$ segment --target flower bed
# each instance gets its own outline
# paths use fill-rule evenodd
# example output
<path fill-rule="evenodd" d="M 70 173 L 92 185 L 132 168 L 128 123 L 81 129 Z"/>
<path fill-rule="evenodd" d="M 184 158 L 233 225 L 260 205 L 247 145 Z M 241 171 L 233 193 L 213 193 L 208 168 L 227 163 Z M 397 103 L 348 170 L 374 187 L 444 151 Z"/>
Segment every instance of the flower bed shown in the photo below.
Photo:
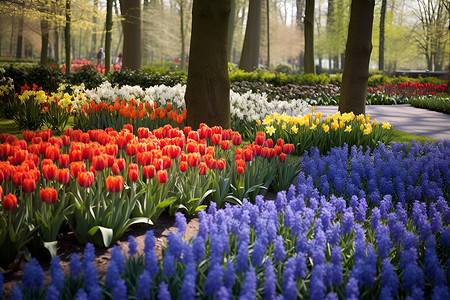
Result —
<path fill-rule="evenodd" d="M 355 148 L 348 155 L 348 150 L 336 148 L 329 155 L 321 156 L 316 153 L 302 163 L 305 170 L 299 177 L 298 185 L 278 193 L 277 201 L 263 201 L 262 197 L 256 197 L 255 205 L 245 200 L 240 207 L 229 205 L 224 209 L 217 209 L 213 203 L 208 210 L 199 212 L 200 225 L 198 235 L 190 241 L 183 240 L 182 235 L 186 227 L 186 221 L 180 213 L 176 217 L 177 233 L 170 233 L 162 261 L 157 261 L 153 250 L 155 243 L 152 230 L 147 233 L 144 253 L 137 253 L 134 238 L 130 238 L 129 251 L 125 258 L 119 247 L 114 247 L 105 280 L 100 282 L 93 261 L 93 245 L 86 246 L 81 263 L 78 254 L 72 254 L 70 273 L 63 278 L 58 258 L 53 258 L 51 270 L 52 282 L 44 288 L 42 271 L 35 259 L 27 263 L 22 283 L 14 288 L 12 298 L 22 295 L 30 299 L 45 295 L 87 296 L 91 298 L 110 297 L 121 299 L 129 298 L 190 299 L 209 297 L 228 299 L 235 297 L 246 299 L 282 297 L 288 299 L 308 297 L 312 299 L 326 299 L 419 298 L 446 299 L 450 296 L 448 284 L 450 267 L 450 210 L 448 206 L 450 147 L 449 142 L 440 142 L 438 146 L 413 143 L 410 150 L 406 145 L 394 144 L 391 151 L 381 146 L 374 150 L 372 157 Z M 351 193 L 341 196 L 330 194 L 339 191 L 339 177 L 346 171 L 345 178 L 367 178 L 368 184 L 364 182 Z M 419 189 L 412 199 L 399 197 L 401 193 L 385 190 L 378 182 L 378 177 L 380 182 L 388 180 L 394 185 L 412 186 Z M 375 177 L 380 198 L 370 197 L 371 182 Z M 322 194 L 321 177 L 326 175 L 331 189 Z M 312 159 L 318 170 L 313 172 Z"/>
<path fill-rule="evenodd" d="M 129 226 L 139 223 L 153 224 L 165 209 L 173 216 L 179 209 L 191 216 L 206 207 L 206 202 L 215 202 L 220 208 L 226 202 L 241 203 L 244 197 L 254 199 L 257 194 L 265 193 L 271 184 L 276 188 L 286 187 L 297 173 L 298 164 L 290 164 L 289 154 L 294 151 L 294 146 L 279 140 L 275 143 L 261 132 L 254 144 L 238 147 L 243 141 L 239 133 L 217 127 L 201 126 L 196 132 L 187 127 L 182 130 L 167 125 L 152 131 L 142 127 L 137 130 L 138 136 L 133 135 L 133 127 L 129 124 L 119 132 L 109 129 L 84 131 L 68 129 L 62 137 L 53 137 L 51 130 L 37 132 L 23 131 L 23 141 L 7 134 L 1 135 L 0 154 L 0 179 L 4 196 L 0 213 L 0 223 L 16 234 L 10 235 L 5 230 L 0 237 L 1 267 L 6 268 L 17 252 L 25 246 L 36 233 L 40 241 L 53 255 L 56 250 L 56 237 L 62 224 L 66 219 L 80 244 L 91 242 L 98 246 L 110 246 L 114 241 L 118 240 Z"/>

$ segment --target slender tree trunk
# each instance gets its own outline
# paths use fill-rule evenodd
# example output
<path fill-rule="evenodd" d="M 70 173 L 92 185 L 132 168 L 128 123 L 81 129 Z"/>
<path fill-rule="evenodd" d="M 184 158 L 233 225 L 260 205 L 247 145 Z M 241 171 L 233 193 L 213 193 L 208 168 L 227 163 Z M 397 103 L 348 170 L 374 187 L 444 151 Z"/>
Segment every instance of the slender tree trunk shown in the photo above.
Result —
<path fill-rule="evenodd" d="M 228 46 L 227 50 L 228 56 L 228 61 L 230 62 L 232 61 L 232 57 L 233 41 L 235 25 L 236 13 L 236 0 L 230 0 L 231 2 L 231 8 L 228 25 Z"/>
<path fill-rule="evenodd" d="M 65 58 L 66 68 L 65 72 L 68 76 L 70 74 L 71 66 L 71 0 L 66 0 L 66 12 L 65 19 L 66 17 L 65 26 Z"/>
<path fill-rule="evenodd" d="M 49 24 L 46 16 L 41 18 L 41 44 L 42 42 L 41 51 L 40 64 L 43 65 L 47 65 L 48 63 L 48 52 L 49 38 L 48 40 L 49 34 Z"/>
<path fill-rule="evenodd" d="M 270 69 L 270 11 L 269 7 L 270 1 L 268 0 L 266 0 L 266 9 L 267 27 L 267 68 Z"/>
<path fill-rule="evenodd" d="M 249 5 L 247 24 L 239 68 L 245 71 L 250 72 L 258 68 L 259 58 L 260 39 L 261 33 L 261 20 L 262 0 L 250 0 Z"/>
<path fill-rule="evenodd" d="M 221 126 L 224 128 L 230 128 L 230 84 L 228 75 L 227 52 L 227 46 L 228 20 L 231 7 L 231 0 L 194 0 L 192 14 L 192 26 L 187 84 L 185 99 L 187 111 L 187 124 L 196 130 L 202 122 L 212 126 Z"/>
<path fill-rule="evenodd" d="M 327 16 L 326 23 L 327 38 L 329 43 L 328 54 L 329 63 L 329 67 L 330 71 L 333 67 L 332 65 L 333 57 L 333 44 L 331 41 L 335 31 L 335 24 L 334 20 L 335 8 L 335 4 L 334 0 L 328 0 Z"/>
<path fill-rule="evenodd" d="M 111 47 L 112 29 L 113 23 L 112 19 L 113 11 L 113 0 L 107 0 L 107 10 L 105 28 L 106 26 L 105 43 L 105 74 L 108 74 L 110 70 L 111 66 Z"/>
<path fill-rule="evenodd" d="M 184 4 L 185 4 L 184 0 L 182 0 L 179 2 L 180 8 L 180 24 L 181 44 L 181 59 L 180 66 L 181 70 L 184 70 L 185 68 L 185 41 L 184 22 Z"/>
<path fill-rule="evenodd" d="M 386 6 L 386 0 L 382 0 L 382 3 L 380 15 L 379 36 L 379 70 L 382 71 L 384 70 L 384 52 L 385 32 L 385 26 Z"/>
<path fill-rule="evenodd" d="M 94 26 L 91 39 L 92 40 L 91 51 L 91 55 L 92 57 L 96 57 L 96 54 L 98 50 L 97 45 L 97 32 L 98 28 L 97 21 L 98 3 L 98 0 L 94 0 L 94 5 L 93 3 L 94 10 L 92 20 Z"/>
<path fill-rule="evenodd" d="M 120 2 L 122 17 L 123 15 L 122 23 L 124 40 L 123 41 L 123 67 L 126 68 L 136 70 L 140 69 L 142 66 L 142 43 L 141 20 L 141 5 L 140 0 L 121 0 Z"/>
<path fill-rule="evenodd" d="M 15 17 L 12 18 L 11 30 L 10 47 L 10 54 L 12 58 L 13 55 L 13 47 L 14 33 Z"/>
<path fill-rule="evenodd" d="M 305 54 L 304 59 L 305 73 L 310 73 L 315 74 L 314 53 L 314 12 L 315 0 L 306 0 L 305 17 L 304 21 L 305 35 Z"/>
<path fill-rule="evenodd" d="M 301 40 L 304 41 L 304 31 L 303 16 L 304 0 L 296 0 L 296 6 L 297 12 L 296 21 L 298 28 L 299 26 Z M 301 48 L 298 59 L 299 65 L 298 63 L 299 71 L 302 70 L 303 66 L 304 58 L 304 45 L 303 43 L 303 48 Z"/>
<path fill-rule="evenodd" d="M 19 20 L 19 24 L 17 40 L 16 56 L 17 58 L 21 58 L 22 57 L 23 39 L 23 34 L 24 16 L 22 15 L 20 15 Z"/>
<path fill-rule="evenodd" d="M 367 90 L 367 85 L 369 73 L 369 66 L 370 56 L 372 49 L 372 42 L 371 44 L 375 0 L 362 0 L 358 1 L 352 1 L 350 19 L 347 42 L 345 54 L 345 61 L 339 107 L 339 112 L 352 112 L 356 114 L 365 114 L 365 105 Z"/>

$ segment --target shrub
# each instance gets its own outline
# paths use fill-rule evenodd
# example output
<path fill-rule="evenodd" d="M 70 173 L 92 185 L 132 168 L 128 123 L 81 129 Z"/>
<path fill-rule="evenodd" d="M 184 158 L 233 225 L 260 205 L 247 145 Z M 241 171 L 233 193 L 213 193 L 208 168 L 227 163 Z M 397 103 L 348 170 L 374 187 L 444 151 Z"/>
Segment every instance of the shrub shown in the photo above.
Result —
<path fill-rule="evenodd" d="M 61 83 L 63 82 L 62 77 L 62 72 L 58 69 L 54 69 L 47 66 L 38 65 L 38 66 L 33 67 L 28 71 L 27 82 L 30 85 L 35 84 L 41 87 L 48 92 L 56 92 Z"/>
<path fill-rule="evenodd" d="M 274 70 L 275 70 L 276 73 L 280 73 L 291 74 L 293 73 L 293 69 L 291 65 L 286 63 L 281 63 L 277 65 Z"/>
<path fill-rule="evenodd" d="M 436 111 L 441 112 L 448 114 L 450 114 L 450 98 L 443 98 L 436 96 L 424 96 L 420 97 L 416 97 L 410 100 L 410 104 L 415 107 L 425 108 Z"/>
<path fill-rule="evenodd" d="M 99 73 L 95 67 L 91 65 L 83 65 L 79 70 L 79 71 L 72 73 L 70 77 L 69 78 L 69 82 L 73 85 L 79 85 L 83 83 L 84 83 L 86 88 L 88 89 L 92 89 L 100 85 L 104 80 L 104 78 L 101 73 Z"/>

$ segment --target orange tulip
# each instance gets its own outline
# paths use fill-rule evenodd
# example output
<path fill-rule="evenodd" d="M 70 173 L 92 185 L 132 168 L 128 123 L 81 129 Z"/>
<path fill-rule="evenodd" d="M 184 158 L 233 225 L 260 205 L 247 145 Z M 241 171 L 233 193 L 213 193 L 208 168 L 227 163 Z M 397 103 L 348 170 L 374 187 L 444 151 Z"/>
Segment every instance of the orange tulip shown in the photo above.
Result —
<path fill-rule="evenodd" d="M 16 209 L 17 205 L 17 197 L 13 194 L 9 194 L 5 196 L 4 197 L 2 203 L 3 208 L 8 211 Z"/>
<path fill-rule="evenodd" d="M 157 173 L 157 178 L 158 182 L 162 184 L 163 183 L 167 182 L 168 178 L 168 174 L 166 170 L 159 170 Z"/>
<path fill-rule="evenodd" d="M 48 203 L 46 204 L 51 204 L 57 201 L 57 193 L 56 189 L 52 188 L 44 188 L 46 189 L 41 188 L 40 195 L 41 202 L 42 201 Z"/>
<path fill-rule="evenodd" d="M 144 178 L 149 179 L 153 178 L 156 174 L 156 170 L 155 166 L 151 165 L 148 165 L 143 167 L 143 174 Z"/>
<path fill-rule="evenodd" d="M 85 172 L 79 172 L 77 178 L 78 178 L 78 182 L 82 187 L 87 188 L 91 186 L 94 182 L 95 179 L 94 174 L 93 172 L 89 171 Z"/>
<path fill-rule="evenodd" d="M 57 174 L 57 179 L 59 183 L 66 184 L 69 182 L 70 177 L 70 173 L 69 169 L 58 169 Z"/>
<path fill-rule="evenodd" d="M 47 164 L 42 167 L 42 171 L 43 177 L 47 180 L 52 180 L 56 178 L 58 168 L 57 167 L 55 164 L 51 163 L 52 164 Z"/>
<path fill-rule="evenodd" d="M 36 182 L 33 175 L 33 178 L 24 178 L 22 184 L 22 188 L 23 192 L 27 193 L 31 193 L 35 191 L 36 189 Z"/>
<path fill-rule="evenodd" d="M 128 167 L 128 174 L 130 181 L 134 182 L 138 180 L 139 174 L 138 169 L 138 165 L 134 163 L 130 163 Z"/>
<path fill-rule="evenodd" d="M 108 176 L 106 180 L 106 187 L 109 192 L 117 192 L 121 191 L 124 185 L 124 180 L 122 176 Z"/>

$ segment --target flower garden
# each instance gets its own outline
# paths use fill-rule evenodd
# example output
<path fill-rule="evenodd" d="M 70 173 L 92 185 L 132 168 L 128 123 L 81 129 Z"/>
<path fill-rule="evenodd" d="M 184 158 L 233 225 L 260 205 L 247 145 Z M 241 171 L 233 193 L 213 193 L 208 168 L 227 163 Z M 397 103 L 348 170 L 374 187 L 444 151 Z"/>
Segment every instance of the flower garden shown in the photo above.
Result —
<path fill-rule="evenodd" d="M 54 93 L 44 91 L 37 86 L 25 86 L 2 107 L 2 115 L 10 114 L 22 135 L 0 134 L 0 196 L 0 267 L 7 272 L 18 252 L 46 252 L 51 255 L 50 280 L 45 280 L 44 272 L 37 259 L 31 258 L 26 262 L 22 279 L 5 298 L 18 299 L 253 299 L 448 299 L 450 276 L 450 142 L 401 144 L 392 141 L 391 125 L 385 120 L 372 119 L 369 115 L 339 114 L 325 116 L 304 100 L 281 101 L 255 92 L 231 93 L 232 130 L 203 124 L 198 130 L 185 125 L 184 85 L 148 87 L 105 84 L 89 90 L 82 86 L 62 86 Z M 62 230 L 71 231 L 84 251 L 70 255 L 70 272 L 64 273 L 57 253 L 57 236 Z M 155 253 L 155 237 L 152 227 L 164 213 L 174 217 L 176 231 L 169 234 L 160 260 Z M 128 252 L 124 252 L 116 243 L 133 226 L 147 228 L 144 251 L 138 252 L 134 236 L 129 238 Z M 102 274 L 96 269 L 94 248 L 113 247 L 106 274 Z M 186 217 L 199 219 L 198 233 L 191 239 L 185 239 Z M 268 191 L 277 193 L 275 197 L 264 197 Z M 0 271 L 0 287 L 6 277 Z"/>

